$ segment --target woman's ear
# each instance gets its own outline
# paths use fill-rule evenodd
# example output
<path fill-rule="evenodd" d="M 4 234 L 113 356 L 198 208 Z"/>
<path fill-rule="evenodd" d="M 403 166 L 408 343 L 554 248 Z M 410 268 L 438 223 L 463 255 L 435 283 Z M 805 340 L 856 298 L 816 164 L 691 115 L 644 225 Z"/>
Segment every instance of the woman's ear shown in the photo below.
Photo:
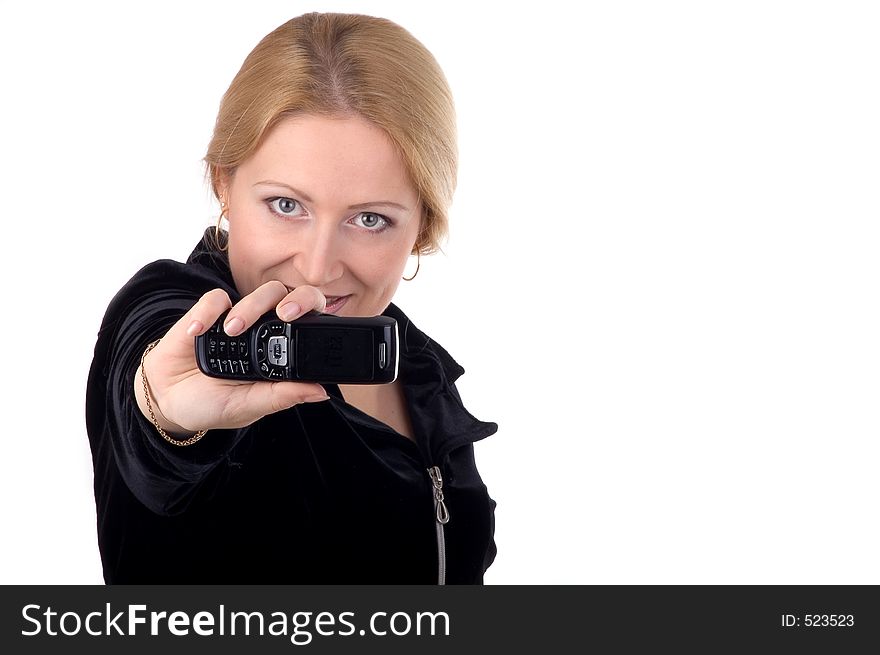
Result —
<path fill-rule="evenodd" d="M 222 204 L 229 196 L 229 175 L 224 171 L 216 170 L 212 176 L 211 184 L 214 188 L 214 192 L 217 196 L 217 200 Z"/>
<path fill-rule="evenodd" d="M 221 205 L 226 204 L 228 205 L 229 199 L 229 189 L 231 181 L 231 176 L 227 171 L 218 169 L 214 175 L 214 190 Z"/>

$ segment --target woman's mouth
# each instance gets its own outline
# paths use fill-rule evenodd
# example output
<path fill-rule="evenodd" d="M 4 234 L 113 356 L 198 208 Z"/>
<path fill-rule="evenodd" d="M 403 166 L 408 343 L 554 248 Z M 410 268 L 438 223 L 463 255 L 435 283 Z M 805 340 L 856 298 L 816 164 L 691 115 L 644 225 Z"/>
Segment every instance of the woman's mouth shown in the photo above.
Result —
<path fill-rule="evenodd" d="M 326 306 L 322 313 L 332 314 L 336 313 L 347 301 L 350 297 L 351 294 L 343 296 L 326 296 Z"/>

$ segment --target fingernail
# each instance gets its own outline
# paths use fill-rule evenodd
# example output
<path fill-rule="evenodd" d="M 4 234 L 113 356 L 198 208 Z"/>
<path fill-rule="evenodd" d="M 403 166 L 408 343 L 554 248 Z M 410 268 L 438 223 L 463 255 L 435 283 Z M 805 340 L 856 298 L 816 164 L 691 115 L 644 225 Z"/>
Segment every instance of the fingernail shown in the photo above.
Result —
<path fill-rule="evenodd" d="M 277 312 L 278 316 L 285 321 L 291 320 L 299 315 L 302 310 L 299 304 L 295 302 L 288 302 L 280 307 Z"/>
<path fill-rule="evenodd" d="M 186 332 L 188 336 L 193 336 L 197 334 L 203 330 L 203 324 L 199 321 L 195 320 L 188 327 Z"/>
<path fill-rule="evenodd" d="M 329 395 L 325 394 L 316 394 L 305 398 L 305 402 L 318 402 L 330 399 L 329 398 Z"/>
<path fill-rule="evenodd" d="M 228 336 L 236 336 L 244 327 L 244 321 L 237 317 L 235 317 L 228 321 L 224 326 L 224 330 Z"/>

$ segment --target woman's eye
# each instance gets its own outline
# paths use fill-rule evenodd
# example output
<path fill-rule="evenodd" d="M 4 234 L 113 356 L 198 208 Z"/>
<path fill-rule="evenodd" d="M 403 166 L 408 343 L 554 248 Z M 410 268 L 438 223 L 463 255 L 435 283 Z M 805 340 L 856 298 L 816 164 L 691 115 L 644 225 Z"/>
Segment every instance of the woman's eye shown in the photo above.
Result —
<path fill-rule="evenodd" d="M 364 212 L 359 214 L 357 219 L 363 227 L 367 228 L 374 231 L 380 231 L 389 225 L 389 221 L 381 215 L 373 213 Z"/>
<path fill-rule="evenodd" d="M 278 214 L 283 215 L 291 215 L 299 204 L 297 201 L 290 198 L 278 197 L 279 198 L 274 198 L 269 201 L 270 208 Z"/>

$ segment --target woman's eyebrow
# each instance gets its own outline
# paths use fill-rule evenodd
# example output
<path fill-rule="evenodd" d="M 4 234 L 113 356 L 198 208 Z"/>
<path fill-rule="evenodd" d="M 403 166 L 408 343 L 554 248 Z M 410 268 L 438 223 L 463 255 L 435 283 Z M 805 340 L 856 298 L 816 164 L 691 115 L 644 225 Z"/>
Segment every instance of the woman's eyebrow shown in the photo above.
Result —
<path fill-rule="evenodd" d="M 264 180 L 254 184 L 253 186 L 265 185 L 276 186 L 280 186 L 289 189 L 293 194 L 307 202 L 312 203 L 312 199 L 305 193 L 288 184 L 271 180 Z M 396 202 L 388 201 L 376 201 L 361 203 L 349 206 L 348 209 L 359 209 L 378 205 L 394 207 L 406 212 L 410 209 Z"/>

